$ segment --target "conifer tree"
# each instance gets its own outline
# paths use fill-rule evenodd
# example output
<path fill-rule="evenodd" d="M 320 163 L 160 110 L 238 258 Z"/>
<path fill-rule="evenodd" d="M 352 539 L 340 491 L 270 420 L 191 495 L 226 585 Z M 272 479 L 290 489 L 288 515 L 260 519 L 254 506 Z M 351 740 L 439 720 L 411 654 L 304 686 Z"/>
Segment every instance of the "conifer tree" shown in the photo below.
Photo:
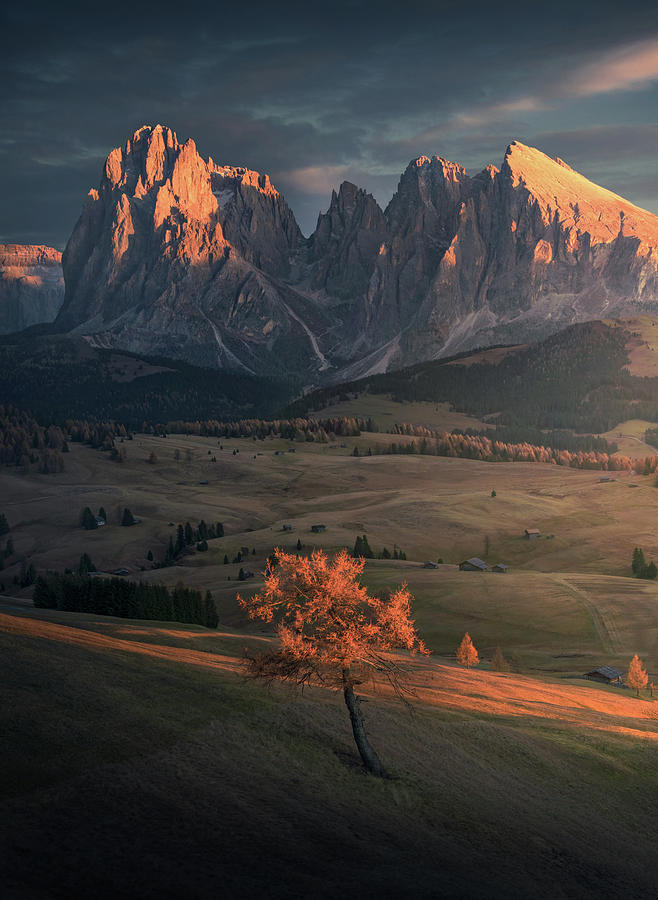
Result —
<path fill-rule="evenodd" d="M 89 530 L 93 530 L 98 528 L 96 518 L 89 507 L 85 507 L 82 513 L 81 518 L 81 525 L 84 529 Z"/>
<path fill-rule="evenodd" d="M 205 625 L 209 628 L 217 628 L 219 621 L 214 601 L 211 593 L 208 589 L 206 592 L 204 603 L 205 611 Z"/>
<path fill-rule="evenodd" d="M 633 574 L 637 577 L 639 577 L 641 571 L 646 565 L 646 561 L 643 552 L 639 547 L 635 547 L 633 552 L 632 561 L 632 568 Z"/>
<path fill-rule="evenodd" d="M 6 534 L 10 531 L 10 527 L 7 519 L 5 514 L 0 514 L 0 536 Z"/>
<path fill-rule="evenodd" d="M 172 537 L 170 536 L 167 550 L 165 554 L 165 558 L 164 562 L 165 566 L 172 566 L 175 558 L 175 550 L 173 542 Z"/>
<path fill-rule="evenodd" d="M 102 518 L 106 523 L 107 521 L 107 515 L 105 510 L 103 506 L 102 505 L 99 509 L 98 514 L 99 518 Z"/>
<path fill-rule="evenodd" d="M 84 553 L 80 558 L 78 566 L 78 574 L 81 576 L 85 576 L 92 572 L 97 571 L 96 567 L 87 553 Z"/>
<path fill-rule="evenodd" d="M 479 655 L 467 631 L 464 636 L 457 650 L 457 659 L 460 664 L 468 668 L 477 665 L 479 662 Z"/>
<path fill-rule="evenodd" d="M 491 661 L 491 670 L 501 672 L 510 672 L 510 663 L 506 660 L 500 647 L 497 647 Z"/>
<path fill-rule="evenodd" d="M 629 686 L 636 690 L 636 695 L 639 699 L 639 693 L 640 689 L 646 688 L 648 681 L 648 675 L 642 666 L 642 662 L 636 653 L 630 663 L 626 681 Z"/>
<path fill-rule="evenodd" d="M 121 525 L 125 527 L 129 527 L 135 524 L 134 516 L 128 508 L 124 508 L 122 516 Z"/>

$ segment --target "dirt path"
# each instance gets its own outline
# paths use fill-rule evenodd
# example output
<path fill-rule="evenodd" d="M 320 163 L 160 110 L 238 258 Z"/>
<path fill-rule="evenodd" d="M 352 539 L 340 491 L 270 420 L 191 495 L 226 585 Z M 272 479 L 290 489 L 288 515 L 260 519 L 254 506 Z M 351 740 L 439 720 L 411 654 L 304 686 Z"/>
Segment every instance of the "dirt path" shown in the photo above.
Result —
<path fill-rule="evenodd" d="M 591 617 L 604 650 L 613 655 L 618 655 L 622 650 L 622 644 L 615 623 L 608 618 L 604 617 L 600 610 L 593 604 L 586 592 L 576 586 L 570 581 L 568 576 L 561 576 L 555 575 L 554 580 L 576 595 L 585 607 Z"/>

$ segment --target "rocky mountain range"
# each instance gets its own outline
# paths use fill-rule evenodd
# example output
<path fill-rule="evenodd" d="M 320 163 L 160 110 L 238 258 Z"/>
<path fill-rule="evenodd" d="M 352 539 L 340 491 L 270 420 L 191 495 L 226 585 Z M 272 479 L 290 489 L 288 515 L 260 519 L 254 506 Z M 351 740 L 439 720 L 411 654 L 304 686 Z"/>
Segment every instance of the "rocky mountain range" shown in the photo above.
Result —
<path fill-rule="evenodd" d="M 287 203 L 265 175 L 201 158 L 192 139 L 181 144 L 172 129 L 146 126 L 108 156 L 99 188 L 90 191 L 62 259 L 67 293 L 55 327 L 87 336 L 94 344 L 260 374 L 295 372 L 309 381 L 358 377 L 478 346 L 539 338 L 577 321 L 658 310 L 658 217 L 587 180 L 562 161 L 515 141 L 508 147 L 500 170 L 491 165 L 473 177 L 461 166 L 438 157 L 420 157 L 409 164 L 390 203 L 383 211 L 371 195 L 344 181 L 308 240 L 302 234 Z"/>
<path fill-rule="evenodd" d="M 0 244 L 0 335 L 20 331 L 32 325 L 44 322 L 53 322 L 64 300 L 64 283 L 61 262 L 62 253 L 50 247 L 32 245 Z"/>

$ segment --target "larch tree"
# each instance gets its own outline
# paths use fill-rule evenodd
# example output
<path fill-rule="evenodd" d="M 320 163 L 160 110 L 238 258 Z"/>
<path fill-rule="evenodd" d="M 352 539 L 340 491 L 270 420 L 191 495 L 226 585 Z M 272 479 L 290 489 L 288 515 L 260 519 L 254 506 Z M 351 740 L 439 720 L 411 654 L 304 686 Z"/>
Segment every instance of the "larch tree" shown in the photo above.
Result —
<path fill-rule="evenodd" d="M 429 652 L 416 633 L 410 609 L 412 598 L 405 584 L 384 598 L 370 596 L 359 580 L 365 564 L 363 558 L 355 559 L 344 549 L 331 560 L 321 551 L 315 551 L 307 558 L 277 548 L 268 562 L 263 590 L 249 598 L 237 598 L 251 618 L 275 623 L 280 645 L 277 650 L 246 658 L 251 675 L 271 679 L 283 679 L 299 686 L 314 684 L 341 689 L 349 712 L 354 739 L 366 770 L 380 778 L 386 775 L 380 759 L 367 738 L 363 715 L 355 688 L 368 677 L 383 679 L 389 683 L 399 698 L 410 692 L 405 676 L 407 671 L 403 663 L 389 655 L 388 651 L 399 649 L 425 654 Z"/>
<path fill-rule="evenodd" d="M 642 662 L 636 653 L 629 665 L 626 681 L 629 686 L 636 690 L 636 695 L 638 698 L 640 689 L 646 688 L 648 681 L 648 675 L 642 666 Z"/>
<path fill-rule="evenodd" d="M 457 659 L 460 664 L 468 668 L 477 665 L 479 662 L 479 656 L 475 647 L 469 634 L 466 632 L 457 650 Z"/>
<path fill-rule="evenodd" d="M 501 672 L 510 672 L 510 664 L 505 658 L 499 645 L 496 649 L 491 661 L 491 670 Z"/>

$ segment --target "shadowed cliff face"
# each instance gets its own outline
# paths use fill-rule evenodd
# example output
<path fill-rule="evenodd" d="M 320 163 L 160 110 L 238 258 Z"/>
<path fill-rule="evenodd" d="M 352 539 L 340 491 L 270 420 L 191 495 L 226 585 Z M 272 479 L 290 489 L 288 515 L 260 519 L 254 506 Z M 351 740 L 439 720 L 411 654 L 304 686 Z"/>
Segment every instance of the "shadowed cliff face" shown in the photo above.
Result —
<path fill-rule="evenodd" d="M 339 187 L 310 240 L 303 239 L 290 208 L 265 175 L 201 159 L 192 140 L 181 144 L 170 128 L 144 127 L 108 157 L 99 190 L 91 190 L 63 257 L 67 296 L 57 324 L 90 336 L 98 344 L 185 358 L 196 363 L 261 372 L 297 372 L 312 380 L 374 372 L 484 344 L 540 337 L 575 321 L 658 308 L 658 218 L 588 181 L 563 162 L 517 142 L 510 144 L 500 171 L 491 165 L 473 178 L 460 166 L 438 157 L 412 160 L 384 213 L 370 195 L 347 182 Z"/>
<path fill-rule="evenodd" d="M 61 253 L 53 248 L 42 246 L 9 244 L 0 246 L 0 334 L 12 333 L 42 322 L 51 322 L 56 318 L 64 299 L 64 284 L 61 262 Z"/>

